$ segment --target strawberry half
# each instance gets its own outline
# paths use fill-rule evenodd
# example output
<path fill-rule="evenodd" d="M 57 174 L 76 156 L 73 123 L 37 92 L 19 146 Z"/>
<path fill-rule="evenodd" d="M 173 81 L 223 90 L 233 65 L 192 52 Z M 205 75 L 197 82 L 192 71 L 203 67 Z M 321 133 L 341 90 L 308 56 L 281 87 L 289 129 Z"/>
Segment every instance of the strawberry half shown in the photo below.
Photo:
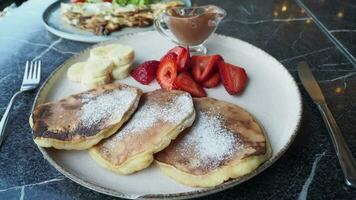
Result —
<path fill-rule="evenodd" d="M 145 62 L 140 65 L 134 70 L 130 73 L 133 78 L 137 81 L 145 85 L 149 84 L 155 77 L 157 69 L 160 63 L 160 62 L 155 60 L 151 60 Z"/>
<path fill-rule="evenodd" d="M 240 94 L 244 89 L 246 86 L 248 78 L 246 72 L 243 68 L 235 66 L 231 64 L 220 61 L 218 67 L 219 65 L 219 70 L 222 82 L 224 86 L 228 93 L 232 95 L 236 94 Z"/>
<path fill-rule="evenodd" d="M 166 54 L 174 52 L 177 56 L 177 63 L 178 69 L 177 67 L 178 72 L 189 71 L 190 65 L 190 55 L 189 48 L 185 48 L 181 46 L 178 46 L 168 51 L 168 53 Z"/>
<path fill-rule="evenodd" d="M 220 79 L 220 75 L 218 72 L 214 74 L 209 79 L 203 82 L 202 81 L 202 86 L 206 88 L 212 88 L 218 86 L 220 82 L 221 78 Z"/>
<path fill-rule="evenodd" d="M 209 79 L 218 69 L 218 63 L 223 60 L 221 56 L 219 55 L 200 55 L 198 56 L 192 56 L 191 59 L 190 63 L 192 68 L 192 74 L 194 78 L 197 82 L 203 82 Z"/>
<path fill-rule="evenodd" d="M 70 0 L 71 3 L 84 3 L 86 1 L 84 0 Z"/>
<path fill-rule="evenodd" d="M 167 54 L 162 58 L 160 63 L 156 72 L 156 78 L 161 87 L 162 88 L 170 90 L 173 89 L 173 83 L 177 76 L 177 55 L 174 53 L 171 53 Z"/>
<path fill-rule="evenodd" d="M 194 81 L 190 74 L 186 72 L 183 72 L 179 74 L 174 82 L 174 87 L 177 89 L 182 90 L 188 92 L 194 97 L 203 97 L 207 96 L 207 95 L 204 89 Z"/>

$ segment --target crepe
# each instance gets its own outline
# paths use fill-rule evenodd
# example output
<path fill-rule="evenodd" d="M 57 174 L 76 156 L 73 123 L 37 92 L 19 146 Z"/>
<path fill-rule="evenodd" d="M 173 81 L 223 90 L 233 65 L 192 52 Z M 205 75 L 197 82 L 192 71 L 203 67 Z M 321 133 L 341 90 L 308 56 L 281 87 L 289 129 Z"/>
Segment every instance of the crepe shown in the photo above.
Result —
<path fill-rule="evenodd" d="M 114 3 L 102 2 L 66 3 L 61 3 L 61 19 L 66 23 L 78 28 L 93 32 L 97 35 L 109 35 L 113 32 L 126 27 L 143 27 L 152 26 L 154 18 L 161 14 L 167 9 L 173 7 L 184 6 L 184 3 L 180 1 L 169 1 L 167 2 L 163 1 L 157 3 L 146 5 L 142 5 L 138 6 L 131 4 L 125 6 L 121 6 Z"/>

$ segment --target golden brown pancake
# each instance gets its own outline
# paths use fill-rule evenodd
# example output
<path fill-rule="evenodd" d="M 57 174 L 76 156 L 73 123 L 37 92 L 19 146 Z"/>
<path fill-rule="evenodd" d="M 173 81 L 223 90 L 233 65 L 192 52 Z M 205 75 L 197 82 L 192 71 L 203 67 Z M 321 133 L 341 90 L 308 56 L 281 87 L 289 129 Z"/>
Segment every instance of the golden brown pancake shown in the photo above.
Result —
<path fill-rule="evenodd" d="M 153 154 L 163 149 L 184 129 L 192 125 L 195 118 L 195 112 L 192 99 L 188 93 L 181 91 L 169 91 L 161 89 L 143 94 L 140 102 L 139 107 L 131 119 L 114 135 L 102 141 L 89 150 L 90 154 L 95 161 L 106 168 L 120 174 L 129 174 L 143 169 L 149 166 L 153 160 Z"/>
<path fill-rule="evenodd" d="M 166 175 L 183 184 L 194 187 L 211 187 L 222 183 L 230 178 L 237 178 L 247 174 L 254 170 L 261 164 L 271 157 L 271 148 L 268 139 L 264 133 L 263 129 L 249 113 L 240 107 L 233 104 L 211 98 L 196 98 L 194 101 L 196 112 L 196 119 L 193 125 L 182 133 L 165 149 L 154 155 L 155 159 L 159 166 Z"/>
<path fill-rule="evenodd" d="M 85 92 L 69 96 L 56 102 L 52 102 L 39 105 L 34 109 L 30 119 L 30 123 L 33 130 L 33 137 L 36 144 L 43 147 L 53 147 L 59 149 L 74 149 L 78 150 L 87 149 L 98 143 L 101 140 L 112 135 L 126 122 L 136 109 L 142 92 L 137 88 L 122 84 L 108 84 Z"/>

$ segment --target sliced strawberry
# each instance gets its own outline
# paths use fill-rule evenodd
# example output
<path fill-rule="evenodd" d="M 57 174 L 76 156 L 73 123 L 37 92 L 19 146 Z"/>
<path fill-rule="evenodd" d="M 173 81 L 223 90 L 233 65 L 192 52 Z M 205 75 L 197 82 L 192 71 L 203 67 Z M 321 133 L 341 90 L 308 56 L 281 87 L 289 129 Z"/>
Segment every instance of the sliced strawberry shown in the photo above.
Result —
<path fill-rule="evenodd" d="M 190 74 L 186 72 L 183 72 L 179 74 L 174 82 L 174 87 L 180 90 L 182 90 L 188 92 L 194 97 L 203 97 L 207 96 L 205 90 L 199 85 L 194 81 Z"/>
<path fill-rule="evenodd" d="M 159 61 L 153 60 L 149 60 L 151 61 L 147 61 L 138 66 L 136 69 L 131 72 L 131 76 L 137 81 L 145 85 L 149 84 L 155 77 L 158 66 L 160 63 Z"/>
<path fill-rule="evenodd" d="M 189 59 L 190 61 L 190 55 L 189 48 L 185 48 L 181 46 L 178 46 L 168 51 L 168 53 L 166 54 L 174 52 L 177 56 L 177 61 L 178 69 L 177 67 L 178 72 L 189 71 L 190 65 Z"/>
<path fill-rule="evenodd" d="M 87 0 L 70 0 L 71 3 L 82 3 L 86 1 Z"/>
<path fill-rule="evenodd" d="M 219 70 L 222 82 L 224 86 L 228 93 L 232 95 L 237 94 L 239 94 L 245 89 L 248 78 L 246 73 L 244 69 L 222 61 L 220 62 L 219 63 Z"/>
<path fill-rule="evenodd" d="M 177 55 L 174 53 L 169 53 L 164 56 L 161 61 L 156 72 L 156 78 L 161 87 L 162 88 L 170 90 L 173 89 L 173 83 L 177 76 L 177 65 L 176 63 L 177 59 Z"/>
<path fill-rule="evenodd" d="M 190 62 L 192 70 L 192 74 L 194 78 L 197 82 L 203 82 L 209 79 L 218 69 L 218 62 L 223 60 L 221 56 L 219 55 L 201 55 L 197 56 L 192 56 Z"/>
<path fill-rule="evenodd" d="M 203 82 L 202 81 L 202 86 L 206 88 L 212 88 L 218 86 L 219 82 L 220 84 L 221 77 L 220 79 L 220 75 L 217 71 L 217 73 L 213 74 L 209 79 Z"/>

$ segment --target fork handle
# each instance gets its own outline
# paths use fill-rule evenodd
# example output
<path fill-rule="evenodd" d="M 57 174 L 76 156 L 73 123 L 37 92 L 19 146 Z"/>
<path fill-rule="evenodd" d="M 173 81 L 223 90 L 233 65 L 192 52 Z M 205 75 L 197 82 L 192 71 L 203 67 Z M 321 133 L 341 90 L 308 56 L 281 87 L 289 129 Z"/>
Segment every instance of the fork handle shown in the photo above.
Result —
<path fill-rule="evenodd" d="M 345 181 L 345 182 L 348 186 L 356 188 L 356 163 L 354 158 L 350 150 L 347 145 L 339 127 L 338 126 L 333 116 L 326 103 L 315 103 L 317 104 L 319 109 L 322 114 L 323 119 L 327 127 L 328 131 L 330 135 L 340 164 L 344 175 Z"/>
<path fill-rule="evenodd" d="M 19 92 L 16 92 L 13 96 L 10 101 L 2 118 L 1 117 L 0 126 L 0 148 L 1 146 L 5 136 L 5 132 L 6 126 L 8 120 L 9 114 L 16 96 L 22 93 L 22 91 L 17 91 Z"/>

